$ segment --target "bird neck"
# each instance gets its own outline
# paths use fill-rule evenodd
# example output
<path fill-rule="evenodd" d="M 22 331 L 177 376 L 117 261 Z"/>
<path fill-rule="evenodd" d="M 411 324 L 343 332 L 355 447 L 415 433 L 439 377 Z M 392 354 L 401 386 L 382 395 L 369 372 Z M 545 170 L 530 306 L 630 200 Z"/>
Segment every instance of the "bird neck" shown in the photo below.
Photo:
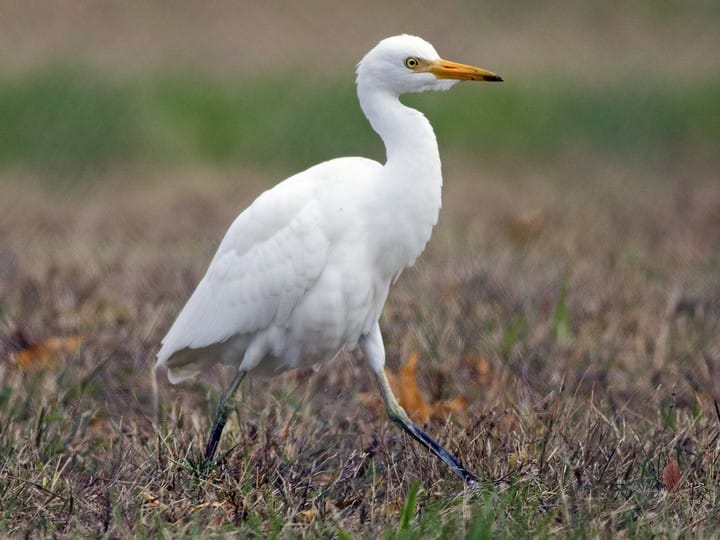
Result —
<path fill-rule="evenodd" d="M 372 127 L 381 137 L 386 147 L 387 161 L 373 188 L 373 196 L 369 204 L 372 222 L 378 229 L 378 237 L 383 239 L 378 245 L 378 260 L 386 279 L 393 277 L 403 268 L 412 264 L 423 250 L 437 221 L 441 203 L 442 176 L 440 158 L 435 135 L 430 124 L 423 114 L 402 104 L 396 96 L 373 87 L 369 89 L 358 83 L 358 95 L 361 106 Z"/>
<path fill-rule="evenodd" d="M 387 167 L 402 166 L 405 170 L 418 167 L 434 176 L 441 182 L 440 171 L 440 160 L 436 137 L 430 123 L 422 113 L 401 103 L 398 96 L 380 88 L 367 86 L 358 82 L 358 96 L 361 108 L 373 128 L 382 139 L 386 149 Z"/>

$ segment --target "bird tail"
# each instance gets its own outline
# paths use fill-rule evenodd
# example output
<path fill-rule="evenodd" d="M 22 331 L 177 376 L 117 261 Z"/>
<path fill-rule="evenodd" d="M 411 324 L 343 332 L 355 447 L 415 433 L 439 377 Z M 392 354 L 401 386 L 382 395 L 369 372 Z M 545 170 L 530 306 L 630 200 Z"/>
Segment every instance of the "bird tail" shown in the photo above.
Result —
<path fill-rule="evenodd" d="M 167 375 L 169 380 L 172 384 L 176 384 L 191 378 L 207 370 L 218 361 L 215 353 L 211 351 L 212 347 L 195 349 L 191 348 L 185 348 L 175 352 L 166 358 L 159 354 L 156 369 L 164 365 L 167 369 Z"/>

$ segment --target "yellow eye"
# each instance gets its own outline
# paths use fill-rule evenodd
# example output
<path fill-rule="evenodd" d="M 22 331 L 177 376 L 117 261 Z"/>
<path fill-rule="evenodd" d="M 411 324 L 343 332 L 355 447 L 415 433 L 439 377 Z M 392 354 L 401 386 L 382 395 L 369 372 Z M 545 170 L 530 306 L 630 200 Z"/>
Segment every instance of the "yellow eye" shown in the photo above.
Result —
<path fill-rule="evenodd" d="M 408 57 L 405 61 L 405 66 L 410 69 L 414 69 L 418 67 L 419 65 L 419 61 L 417 58 L 413 57 Z"/>

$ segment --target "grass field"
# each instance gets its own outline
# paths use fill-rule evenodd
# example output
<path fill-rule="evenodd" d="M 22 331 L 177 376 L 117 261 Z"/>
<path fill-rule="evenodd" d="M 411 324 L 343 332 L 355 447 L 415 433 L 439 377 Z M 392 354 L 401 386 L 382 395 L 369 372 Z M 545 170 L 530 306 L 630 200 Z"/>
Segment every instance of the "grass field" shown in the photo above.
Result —
<path fill-rule="evenodd" d="M 229 81 L 203 77 L 160 75 L 127 81 L 116 80 L 77 69 L 59 68 L 8 79 L 0 90 L 0 136 L 5 142 L 0 148 L 0 167 L 24 167 L 72 178 L 91 176 L 128 161 L 156 165 L 171 162 L 182 164 L 280 166 L 292 171 L 338 155 L 370 155 L 381 160 L 383 147 L 363 117 L 356 100 L 352 76 L 306 81 L 298 74 L 289 78 L 300 81 L 290 87 L 280 79 L 262 78 Z M 612 83 L 599 87 L 567 78 L 552 77 L 478 88 L 469 85 L 454 90 L 451 99 L 434 95 L 406 96 L 406 102 L 423 110 L 433 122 L 444 149 L 461 154 L 480 153 L 484 159 L 502 163 L 517 160 L 545 163 L 558 161 L 558 153 L 583 151 L 644 165 L 659 155 L 670 162 L 713 156 L 720 145 L 720 77 L 691 85 L 669 86 L 662 82 Z"/>
<path fill-rule="evenodd" d="M 509 77 L 503 86 L 466 85 L 443 95 L 412 96 L 405 101 L 424 110 L 436 128 L 444 161 L 445 182 L 442 215 L 426 254 L 394 286 L 382 318 L 390 371 L 423 397 L 415 419 L 482 478 L 482 489 L 469 493 L 440 463 L 388 422 L 362 356 L 346 352 L 331 365 L 244 383 L 220 448 L 221 464 L 205 477 L 197 464 L 227 372 L 220 370 L 175 387 L 159 377 L 160 415 L 154 419 L 151 368 L 160 339 L 199 279 L 230 221 L 262 190 L 308 164 L 347 153 L 382 158 L 382 147 L 356 107 L 351 70 L 341 59 L 375 22 L 361 19 L 318 80 L 303 78 L 300 71 L 221 74 L 232 56 L 216 26 L 206 27 L 195 10 L 179 11 L 149 49 L 141 71 L 127 69 L 138 52 L 125 42 L 94 34 L 91 62 L 58 61 L 50 52 L 75 12 L 67 9 L 43 34 L 49 42 L 20 39 L 17 58 L 0 88 L 0 534 L 7 536 L 183 537 L 201 536 L 389 538 L 600 537 L 716 537 L 720 528 L 720 221 L 720 72 L 690 53 L 713 41 L 717 9 L 703 2 L 697 16 L 669 2 L 656 12 L 649 2 L 617 20 L 605 10 L 570 11 L 558 33 L 604 44 L 599 27 L 612 37 L 597 58 L 595 79 L 580 71 L 581 59 L 548 41 L 534 24 L 562 11 L 562 2 L 517 22 L 520 43 L 542 42 L 555 55 L 525 78 Z M 189 27 L 222 53 L 209 70 L 163 64 Z M 542 56 L 538 50 L 508 48 L 497 53 L 514 75 Z M 617 54 L 627 44 L 650 44 L 641 57 L 659 61 L 644 74 Z M 492 33 L 515 13 L 495 5 L 486 28 Z M 298 16 L 254 8 L 253 15 L 279 17 L 281 28 L 291 27 Z M 639 18 L 644 34 L 626 38 L 621 23 Z M 658 76 L 686 64 L 694 69 L 686 79 Z M 135 20 L 124 11 L 107 26 L 115 31 Z M 91 9 L 87 15 L 95 27 L 109 15 Z M 29 6 L 18 26 L 39 20 Z M 675 48 L 654 41 L 655 33 L 668 35 Z M 459 1 L 447 9 L 453 18 L 467 7 Z M 296 58 L 269 51 L 276 64 Z M 312 50 L 311 36 L 297 47 Z M 162 16 L 150 9 L 140 20 Z M 484 62 L 504 75 L 503 66 Z"/>

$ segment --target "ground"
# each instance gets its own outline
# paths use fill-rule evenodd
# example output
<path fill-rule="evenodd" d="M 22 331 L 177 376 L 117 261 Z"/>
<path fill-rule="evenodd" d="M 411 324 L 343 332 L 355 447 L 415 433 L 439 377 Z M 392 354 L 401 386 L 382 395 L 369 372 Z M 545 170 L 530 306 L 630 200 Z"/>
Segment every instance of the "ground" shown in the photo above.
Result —
<path fill-rule="evenodd" d="M 716 42 L 713 7 L 655 13 L 648 6 L 620 17 L 606 11 L 562 10 L 563 3 L 551 3 L 542 17 L 519 16 L 517 38 L 528 45 L 527 55 L 496 27 L 516 15 L 497 7 L 480 25 L 497 38 L 479 64 L 524 82 L 484 89 L 464 88 L 418 101 L 438 130 L 446 181 L 441 218 L 426 252 L 394 285 L 381 321 L 396 389 L 416 420 L 482 478 L 478 490 L 466 491 L 450 471 L 388 421 L 361 354 L 345 353 L 329 366 L 244 382 L 220 445 L 220 464 L 206 475 L 198 464 L 217 400 L 229 374 L 221 369 L 173 387 L 160 372 L 155 408 L 151 365 L 160 340 L 199 279 L 232 218 L 263 190 L 303 166 L 338 153 L 383 154 L 353 104 L 351 67 L 371 36 L 372 20 L 363 18 L 328 60 L 333 69 L 291 94 L 254 59 L 240 64 L 255 75 L 227 76 L 232 57 L 231 7 L 181 10 L 155 35 L 162 12 L 89 12 L 91 48 L 79 48 L 69 29 L 82 11 L 68 8 L 58 17 L 16 12 L 17 35 L 33 30 L 48 40 L 20 40 L 17 56 L 2 60 L 14 74 L 0 94 L 0 267 L 0 531 L 7 536 L 224 536 L 377 537 L 714 536 L 720 525 L 720 190 L 718 182 L 717 57 L 703 54 Z M 269 48 L 271 63 L 297 75 L 298 55 L 317 57 L 320 30 L 355 15 L 349 11 L 310 21 L 314 32 L 301 33 L 292 23 L 299 14 L 273 6 L 254 15 L 303 38 L 296 49 Z M 191 27 L 203 58 L 220 51 L 208 65 L 184 67 L 175 53 Z M 552 14 L 562 12 L 558 35 L 581 41 L 583 28 L 593 28 L 575 54 L 541 33 Z M 440 52 L 444 31 L 465 7 L 458 1 L 435 26 L 422 18 Z M 449 44 L 469 63 L 482 45 L 454 33 Z M 146 37 L 147 53 L 134 65 L 138 44 L 110 38 L 131 33 Z M 663 84 L 662 74 L 692 67 L 682 85 Z M 61 43 L 83 67 L 56 66 Z M 612 61 L 628 43 L 645 48 L 614 66 Z M 633 85 L 604 80 L 613 70 L 632 77 Z M 403 14 L 393 12 L 379 24 L 383 33 Z M 266 43 L 269 37 L 255 30 L 246 43 Z M 641 58 L 653 65 L 641 73 L 635 71 Z"/>

